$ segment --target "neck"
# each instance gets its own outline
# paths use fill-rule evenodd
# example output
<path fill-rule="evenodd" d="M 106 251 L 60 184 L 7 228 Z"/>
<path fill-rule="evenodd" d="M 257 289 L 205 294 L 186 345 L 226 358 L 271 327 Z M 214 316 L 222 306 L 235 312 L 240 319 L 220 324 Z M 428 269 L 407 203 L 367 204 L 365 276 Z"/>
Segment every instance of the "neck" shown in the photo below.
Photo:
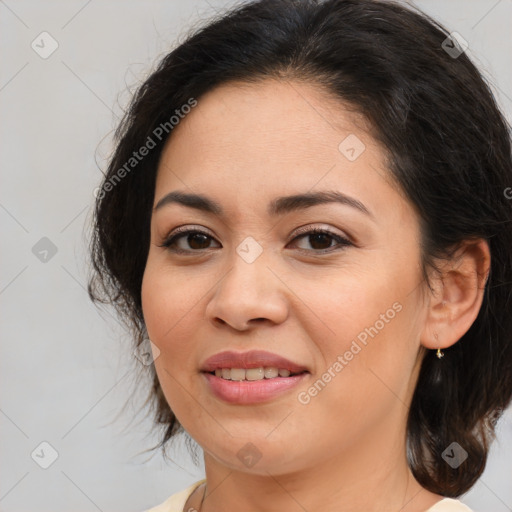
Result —
<path fill-rule="evenodd" d="M 354 512 L 362 510 L 369 512 L 381 512 L 393 510 L 404 512 L 423 512 L 443 497 L 422 488 L 414 478 L 407 464 L 404 432 L 387 441 L 381 424 L 380 435 L 373 431 L 362 441 L 343 451 L 331 450 L 328 458 L 318 460 L 315 466 L 281 474 L 275 474 L 262 468 L 258 473 L 237 470 L 222 464 L 205 452 L 205 464 L 207 483 L 206 495 L 200 512 L 219 512 L 227 510 L 249 510 L 253 512 L 279 512 L 283 510 L 317 512 Z"/>

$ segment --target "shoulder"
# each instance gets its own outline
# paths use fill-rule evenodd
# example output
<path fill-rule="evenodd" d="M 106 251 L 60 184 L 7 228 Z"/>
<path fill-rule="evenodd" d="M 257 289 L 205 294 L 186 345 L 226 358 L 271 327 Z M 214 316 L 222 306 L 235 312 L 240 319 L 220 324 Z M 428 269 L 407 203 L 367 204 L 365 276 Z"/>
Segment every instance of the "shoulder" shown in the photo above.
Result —
<path fill-rule="evenodd" d="M 144 512 L 183 512 L 183 508 L 187 500 L 194 490 L 205 481 L 205 478 L 172 495 L 169 498 L 159 505 L 150 509 L 146 509 Z M 444 498 L 424 512 L 473 512 L 471 509 L 458 500 L 449 498 Z"/>
<path fill-rule="evenodd" d="M 202 484 L 205 480 L 203 479 L 172 495 L 169 498 L 159 505 L 149 509 L 147 509 L 143 512 L 182 512 L 185 504 L 188 498 L 197 487 Z"/>
<path fill-rule="evenodd" d="M 444 498 L 428 509 L 426 512 L 473 512 L 471 509 L 458 500 L 450 498 Z"/>

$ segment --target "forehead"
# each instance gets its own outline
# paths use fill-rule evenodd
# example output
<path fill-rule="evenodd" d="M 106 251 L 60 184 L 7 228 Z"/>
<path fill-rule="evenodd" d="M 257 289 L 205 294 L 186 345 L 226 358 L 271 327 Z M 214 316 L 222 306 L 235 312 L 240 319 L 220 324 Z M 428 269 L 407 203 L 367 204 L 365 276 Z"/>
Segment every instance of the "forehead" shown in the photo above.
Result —
<path fill-rule="evenodd" d="M 387 181 L 383 152 L 372 136 L 363 116 L 311 84 L 267 80 L 257 83 L 230 83 L 219 87 L 199 98 L 197 106 L 174 128 L 162 154 L 157 177 L 155 200 L 174 189 L 203 193 L 209 191 L 218 198 L 230 196 L 242 206 L 257 201 L 258 197 L 279 195 L 323 189 L 339 190 L 359 198 L 363 202 L 378 189 L 382 200 L 384 192 L 393 193 Z"/>
<path fill-rule="evenodd" d="M 319 88 L 307 83 L 266 80 L 249 84 L 239 82 L 224 84 L 207 93 L 198 100 L 198 104 L 173 130 L 166 149 L 172 146 L 174 151 L 185 138 L 190 158 L 215 151 L 218 158 L 247 160 L 258 156 L 258 163 L 268 155 L 275 159 L 299 160 L 305 158 L 326 162 L 339 157 L 339 143 L 347 136 L 356 132 L 370 143 L 363 116 L 351 109 Z"/>

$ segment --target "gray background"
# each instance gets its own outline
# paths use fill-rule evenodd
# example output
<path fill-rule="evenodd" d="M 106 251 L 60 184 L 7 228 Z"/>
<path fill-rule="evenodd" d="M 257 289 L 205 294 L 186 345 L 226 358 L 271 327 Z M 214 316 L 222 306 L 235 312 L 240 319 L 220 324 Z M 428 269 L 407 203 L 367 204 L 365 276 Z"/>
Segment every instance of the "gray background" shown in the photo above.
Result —
<path fill-rule="evenodd" d="M 0 139 L 1 171 L 0 215 L 3 249 L 0 283 L 2 354 L 0 361 L 0 424 L 2 435 L 2 456 L 0 464 L 0 510 L 5 512 L 50 511 L 142 511 L 202 477 L 202 468 L 194 468 L 182 445 L 172 452 L 178 463 L 166 465 L 161 456 L 139 454 L 159 440 L 150 423 L 141 416 L 135 422 L 131 419 L 145 394 L 135 392 L 135 365 L 129 338 L 109 312 L 100 313 L 90 302 L 86 294 L 87 267 L 86 245 L 94 192 L 111 149 L 110 135 L 129 99 L 129 93 L 148 73 L 154 64 L 197 22 L 228 6 L 227 2 L 208 0 L 118 0 L 28 1 L 0 0 L 1 67 L 0 72 Z M 468 52 L 492 82 L 498 100 L 510 121 L 512 110 L 511 36 L 512 0 L 425 0 L 413 2 L 469 41 Z M 512 511 L 512 412 L 508 410 L 500 423 L 485 474 L 462 500 L 478 512 Z M 34 39 L 40 53 L 52 48 L 48 36 L 37 37 L 46 30 L 59 45 L 56 51 L 44 60 L 30 45 Z M 133 405 L 121 415 L 120 408 L 131 396 Z M 52 462 L 53 449 L 59 456 L 46 470 L 39 466 Z"/>

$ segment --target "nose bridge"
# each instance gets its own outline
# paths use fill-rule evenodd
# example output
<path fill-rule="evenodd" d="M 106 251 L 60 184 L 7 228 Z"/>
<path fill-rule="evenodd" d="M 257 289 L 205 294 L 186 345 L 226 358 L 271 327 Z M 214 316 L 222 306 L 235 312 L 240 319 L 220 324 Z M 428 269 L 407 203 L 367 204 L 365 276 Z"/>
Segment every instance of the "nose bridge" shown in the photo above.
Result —
<path fill-rule="evenodd" d="M 248 236 L 236 247 L 230 259 L 230 270 L 220 284 L 223 292 L 228 292 L 236 296 L 238 292 L 240 299 L 247 300 L 261 300 L 261 295 L 268 295 L 270 291 L 268 288 L 266 290 L 262 289 L 268 285 L 268 279 L 272 272 L 267 268 L 268 262 L 268 249 L 264 251 L 263 246 L 252 237 Z"/>
<path fill-rule="evenodd" d="M 252 237 L 248 236 L 236 248 L 230 259 L 228 271 L 216 286 L 215 292 L 207 306 L 206 313 L 210 319 L 220 319 L 229 324 L 240 327 L 253 319 L 268 319 L 274 322 L 281 322 L 286 316 L 286 310 L 285 300 L 281 289 L 282 283 L 277 279 L 269 268 L 268 249 L 264 250 L 261 244 Z"/>

